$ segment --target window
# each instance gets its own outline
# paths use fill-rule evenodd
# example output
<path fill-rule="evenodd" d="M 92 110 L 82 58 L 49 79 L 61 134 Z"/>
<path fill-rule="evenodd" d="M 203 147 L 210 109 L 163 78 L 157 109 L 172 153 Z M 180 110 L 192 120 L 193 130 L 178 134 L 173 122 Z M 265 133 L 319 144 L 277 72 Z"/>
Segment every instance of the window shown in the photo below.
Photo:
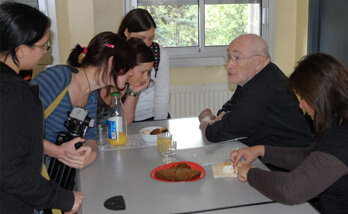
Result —
<path fill-rule="evenodd" d="M 170 58 L 171 67 L 206 66 L 225 64 L 223 58 L 226 54 L 228 45 L 233 39 L 242 34 L 249 33 L 254 33 L 262 36 L 270 46 L 271 57 L 273 54 L 273 43 L 268 42 L 274 40 L 271 37 L 273 28 L 269 25 L 269 20 L 273 20 L 269 8 L 270 1 L 274 8 L 274 0 L 173 0 L 132 0 L 130 1 L 125 1 L 126 12 L 137 7 L 147 9 L 153 17 L 157 25 L 155 41 L 167 48 Z"/>
<path fill-rule="evenodd" d="M 56 64 L 60 64 L 59 44 L 58 41 L 58 32 L 57 25 L 56 10 L 55 5 L 56 0 L 37 0 L 39 5 L 39 9 L 51 19 L 51 38 L 50 38 L 52 46 L 51 51 L 52 57 L 52 61 L 50 64 L 54 65 Z"/>

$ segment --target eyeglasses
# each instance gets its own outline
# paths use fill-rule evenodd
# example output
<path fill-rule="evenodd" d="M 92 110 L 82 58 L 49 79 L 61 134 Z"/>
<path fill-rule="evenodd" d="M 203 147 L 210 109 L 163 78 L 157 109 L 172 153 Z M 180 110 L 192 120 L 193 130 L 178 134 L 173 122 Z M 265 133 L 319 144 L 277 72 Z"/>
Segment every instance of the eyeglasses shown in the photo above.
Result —
<path fill-rule="evenodd" d="M 226 63 L 227 63 L 232 60 L 235 64 L 236 63 L 240 64 L 242 60 L 248 59 L 254 57 L 259 56 L 261 55 L 255 55 L 251 56 L 242 58 L 238 56 L 225 56 L 224 59 Z"/>
<path fill-rule="evenodd" d="M 41 45 L 32 45 L 33 47 L 37 47 L 42 49 L 46 49 L 47 51 L 51 48 L 51 44 L 50 41 L 47 41 L 47 42 Z"/>

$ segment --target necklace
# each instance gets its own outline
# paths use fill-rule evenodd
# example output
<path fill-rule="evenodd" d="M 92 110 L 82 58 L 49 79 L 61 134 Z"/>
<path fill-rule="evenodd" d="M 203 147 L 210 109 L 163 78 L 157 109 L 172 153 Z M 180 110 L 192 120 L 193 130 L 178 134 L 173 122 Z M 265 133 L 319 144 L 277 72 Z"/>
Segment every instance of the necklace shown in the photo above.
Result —
<path fill-rule="evenodd" d="M 93 101 L 93 97 L 94 98 L 92 93 L 89 81 L 88 76 L 87 76 L 85 68 L 83 68 L 87 81 L 90 92 L 90 100 Z"/>

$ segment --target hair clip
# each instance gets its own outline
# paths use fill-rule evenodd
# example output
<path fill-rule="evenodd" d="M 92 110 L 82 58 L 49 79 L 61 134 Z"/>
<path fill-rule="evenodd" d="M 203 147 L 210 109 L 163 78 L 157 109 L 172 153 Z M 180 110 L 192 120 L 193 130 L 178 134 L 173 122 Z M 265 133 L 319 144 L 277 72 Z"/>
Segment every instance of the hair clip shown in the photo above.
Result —
<path fill-rule="evenodd" d="M 86 47 L 83 47 L 83 51 L 80 55 L 79 53 L 78 60 L 78 61 L 81 65 L 83 61 L 83 60 L 85 57 L 88 51 Z"/>
<path fill-rule="evenodd" d="M 111 48 L 112 48 L 116 47 L 112 44 L 105 44 L 104 46 Z"/>

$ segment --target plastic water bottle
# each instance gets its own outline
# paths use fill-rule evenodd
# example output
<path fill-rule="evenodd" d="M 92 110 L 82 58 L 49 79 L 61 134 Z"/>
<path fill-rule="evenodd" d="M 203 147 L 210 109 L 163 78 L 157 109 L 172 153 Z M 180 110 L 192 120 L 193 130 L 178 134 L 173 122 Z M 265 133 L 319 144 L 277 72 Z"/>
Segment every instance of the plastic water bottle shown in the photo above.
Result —
<path fill-rule="evenodd" d="M 111 95 L 111 107 L 112 109 L 109 115 L 108 120 L 108 135 L 109 143 L 112 145 L 122 145 L 126 143 L 127 141 L 127 123 L 125 115 L 125 110 L 121 100 L 120 93 L 118 92 L 112 92 Z"/>

